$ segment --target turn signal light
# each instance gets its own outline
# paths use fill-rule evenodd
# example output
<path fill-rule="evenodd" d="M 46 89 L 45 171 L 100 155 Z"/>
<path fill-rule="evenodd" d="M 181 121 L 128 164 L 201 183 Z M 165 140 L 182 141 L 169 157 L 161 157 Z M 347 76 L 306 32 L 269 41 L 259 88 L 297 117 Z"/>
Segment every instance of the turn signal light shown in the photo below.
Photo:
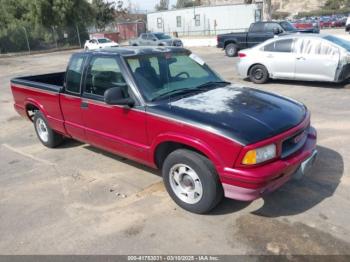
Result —
<path fill-rule="evenodd" d="M 267 161 L 276 157 L 276 148 L 275 144 L 271 144 L 266 146 L 248 151 L 245 155 L 242 161 L 242 164 L 247 165 L 252 165 L 261 163 Z"/>

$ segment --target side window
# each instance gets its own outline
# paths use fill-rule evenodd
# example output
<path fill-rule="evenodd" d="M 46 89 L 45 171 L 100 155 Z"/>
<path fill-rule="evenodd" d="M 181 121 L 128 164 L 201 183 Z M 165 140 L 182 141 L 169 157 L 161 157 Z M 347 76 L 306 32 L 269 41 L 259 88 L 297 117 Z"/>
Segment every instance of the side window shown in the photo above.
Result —
<path fill-rule="evenodd" d="M 155 35 L 151 34 L 148 34 L 148 40 L 152 40 L 156 38 Z"/>
<path fill-rule="evenodd" d="M 84 56 L 72 56 L 71 60 L 67 69 L 66 76 L 66 91 L 77 94 L 80 94 L 80 88 L 82 72 L 83 68 Z"/>
<path fill-rule="evenodd" d="M 263 32 L 264 27 L 264 23 L 256 23 L 252 24 L 250 30 L 248 31 L 253 32 Z"/>
<path fill-rule="evenodd" d="M 181 27 L 181 16 L 176 16 L 176 23 L 177 27 Z"/>
<path fill-rule="evenodd" d="M 269 52 L 282 52 L 287 53 L 292 52 L 292 46 L 293 40 L 291 39 L 285 39 L 281 40 L 275 41 L 269 44 L 265 45 L 264 50 L 264 51 Z"/>
<path fill-rule="evenodd" d="M 277 28 L 281 30 L 281 31 L 283 30 L 281 26 L 279 24 L 275 23 L 265 23 L 265 27 L 264 28 L 266 32 L 274 32 L 274 29 Z"/>
<path fill-rule="evenodd" d="M 87 73 L 85 88 L 85 93 L 99 96 L 103 96 L 106 90 L 113 87 L 118 86 L 118 84 L 125 83 L 125 81 L 121 73 L 120 68 L 117 61 L 114 57 L 102 57 L 96 56 L 91 59 Z"/>
<path fill-rule="evenodd" d="M 147 34 L 143 34 L 145 33 L 141 34 L 141 38 L 144 40 L 147 39 Z"/>
<path fill-rule="evenodd" d="M 195 16 L 195 26 L 200 26 L 200 16 L 201 15 L 197 14 Z"/>

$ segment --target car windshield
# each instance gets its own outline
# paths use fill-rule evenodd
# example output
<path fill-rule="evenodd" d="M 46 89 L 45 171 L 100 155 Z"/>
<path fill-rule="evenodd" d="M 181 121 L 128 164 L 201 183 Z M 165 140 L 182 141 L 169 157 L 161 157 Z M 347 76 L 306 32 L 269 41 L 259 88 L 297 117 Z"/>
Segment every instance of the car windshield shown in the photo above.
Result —
<path fill-rule="evenodd" d="M 350 52 L 350 42 L 348 41 L 334 36 L 328 35 L 323 38 L 333 43 L 342 47 L 348 51 Z"/>
<path fill-rule="evenodd" d="M 200 92 L 220 86 L 230 84 L 225 82 L 214 72 L 198 57 L 192 54 L 184 53 L 157 53 L 157 54 L 134 56 L 125 58 L 132 72 L 141 92 L 147 101 L 152 101 L 164 99 L 172 97 L 173 98 L 177 97 L 185 93 Z"/>
<path fill-rule="evenodd" d="M 167 39 L 171 39 L 171 37 L 170 36 L 163 33 L 155 33 L 154 35 L 160 40 Z"/>
<path fill-rule="evenodd" d="M 286 31 L 290 32 L 291 31 L 297 31 L 297 29 L 289 22 L 281 22 L 280 24 L 282 28 Z"/>
<path fill-rule="evenodd" d="M 97 42 L 102 43 L 108 43 L 112 41 L 106 38 L 102 38 L 97 40 L 99 41 Z"/>

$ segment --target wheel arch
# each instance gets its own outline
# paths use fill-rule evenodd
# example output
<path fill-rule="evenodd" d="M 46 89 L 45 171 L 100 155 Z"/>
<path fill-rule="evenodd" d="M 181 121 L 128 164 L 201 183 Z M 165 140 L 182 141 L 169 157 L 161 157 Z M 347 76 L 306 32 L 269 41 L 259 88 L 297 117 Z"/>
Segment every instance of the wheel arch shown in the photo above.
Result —
<path fill-rule="evenodd" d="M 198 153 L 208 158 L 212 162 L 215 167 L 221 162 L 218 157 L 210 147 L 204 142 L 192 137 L 172 134 L 167 134 L 161 136 L 157 138 L 157 141 L 153 145 L 151 151 L 152 160 L 156 167 L 161 168 L 164 161 L 169 154 L 174 151 L 181 148 L 188 149 Z"/>
<path fill-rule="evenodd" d="M 237 40 L 233 39 L 229 39 L 229 40 L 224 41 L 224 50 L 228 44 L 233 44 L 237 45 L 238 48 L 238 45 Z"/>
<path fill-rule="evenodd" d="M 33 121 L 33 118 L 35 111 L 41 111 L 44 115 L 46 118 L 47 114 L 47 113 L 43 107 L 36 101 L 32 99 L 27 99 L 25 102 L 25 108 L 26 114 L 29 120 L 32 121 Z"/>
<path fill-rule="evenodd" d="M 251 75 L 250 74 L 251 69 L 255 66 L 258 65 L 264 66 L 266 69 L 269 75 L 270 75 L 270 71 L 268 67 L 268 66 L 265 65 L 265 64 L 258 62 L 259 63 L 255 63 L 250 66 L 249 67 L 247 71 L 247 76 Z"/>

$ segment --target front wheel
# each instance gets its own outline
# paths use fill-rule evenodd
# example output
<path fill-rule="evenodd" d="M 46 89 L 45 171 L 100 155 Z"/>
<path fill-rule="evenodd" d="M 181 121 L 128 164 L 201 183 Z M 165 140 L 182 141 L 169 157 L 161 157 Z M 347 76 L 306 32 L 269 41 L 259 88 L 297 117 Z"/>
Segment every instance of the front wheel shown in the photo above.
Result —
<path fill-rule="evenodd" d="M 63 136 L 59 134 L 50 128 L 46 119 L 43 114 L 39 111 L 37 111 L 34 116 L 33 122 L 36 133 L 39 139 L 45 147 L 53 148 L 57 146 L 62 143 L 63 139 Z"/>
<path fill-rule="evenodd" d="M 162 169 L 163 179 L 167 190 L 172 199 L 181 207 L 188 211 L 201 214 L 209 212 L 211 210 L 219 203 L 223 196 L 223 190 L 213 164 L 205 156 L 193 151 L 185 149 L 178 149 L 171 153 L 165 160 Z"/>
<path fill-rule="evenodd" d="M 268 71 L 265 66 L 261 65 L 255 65 L 250 69 L 249 73 L 249 77 L 251 81 L 257 84 L 262 84 L 267 82 L 269 78 L 269 74 Z"/>

